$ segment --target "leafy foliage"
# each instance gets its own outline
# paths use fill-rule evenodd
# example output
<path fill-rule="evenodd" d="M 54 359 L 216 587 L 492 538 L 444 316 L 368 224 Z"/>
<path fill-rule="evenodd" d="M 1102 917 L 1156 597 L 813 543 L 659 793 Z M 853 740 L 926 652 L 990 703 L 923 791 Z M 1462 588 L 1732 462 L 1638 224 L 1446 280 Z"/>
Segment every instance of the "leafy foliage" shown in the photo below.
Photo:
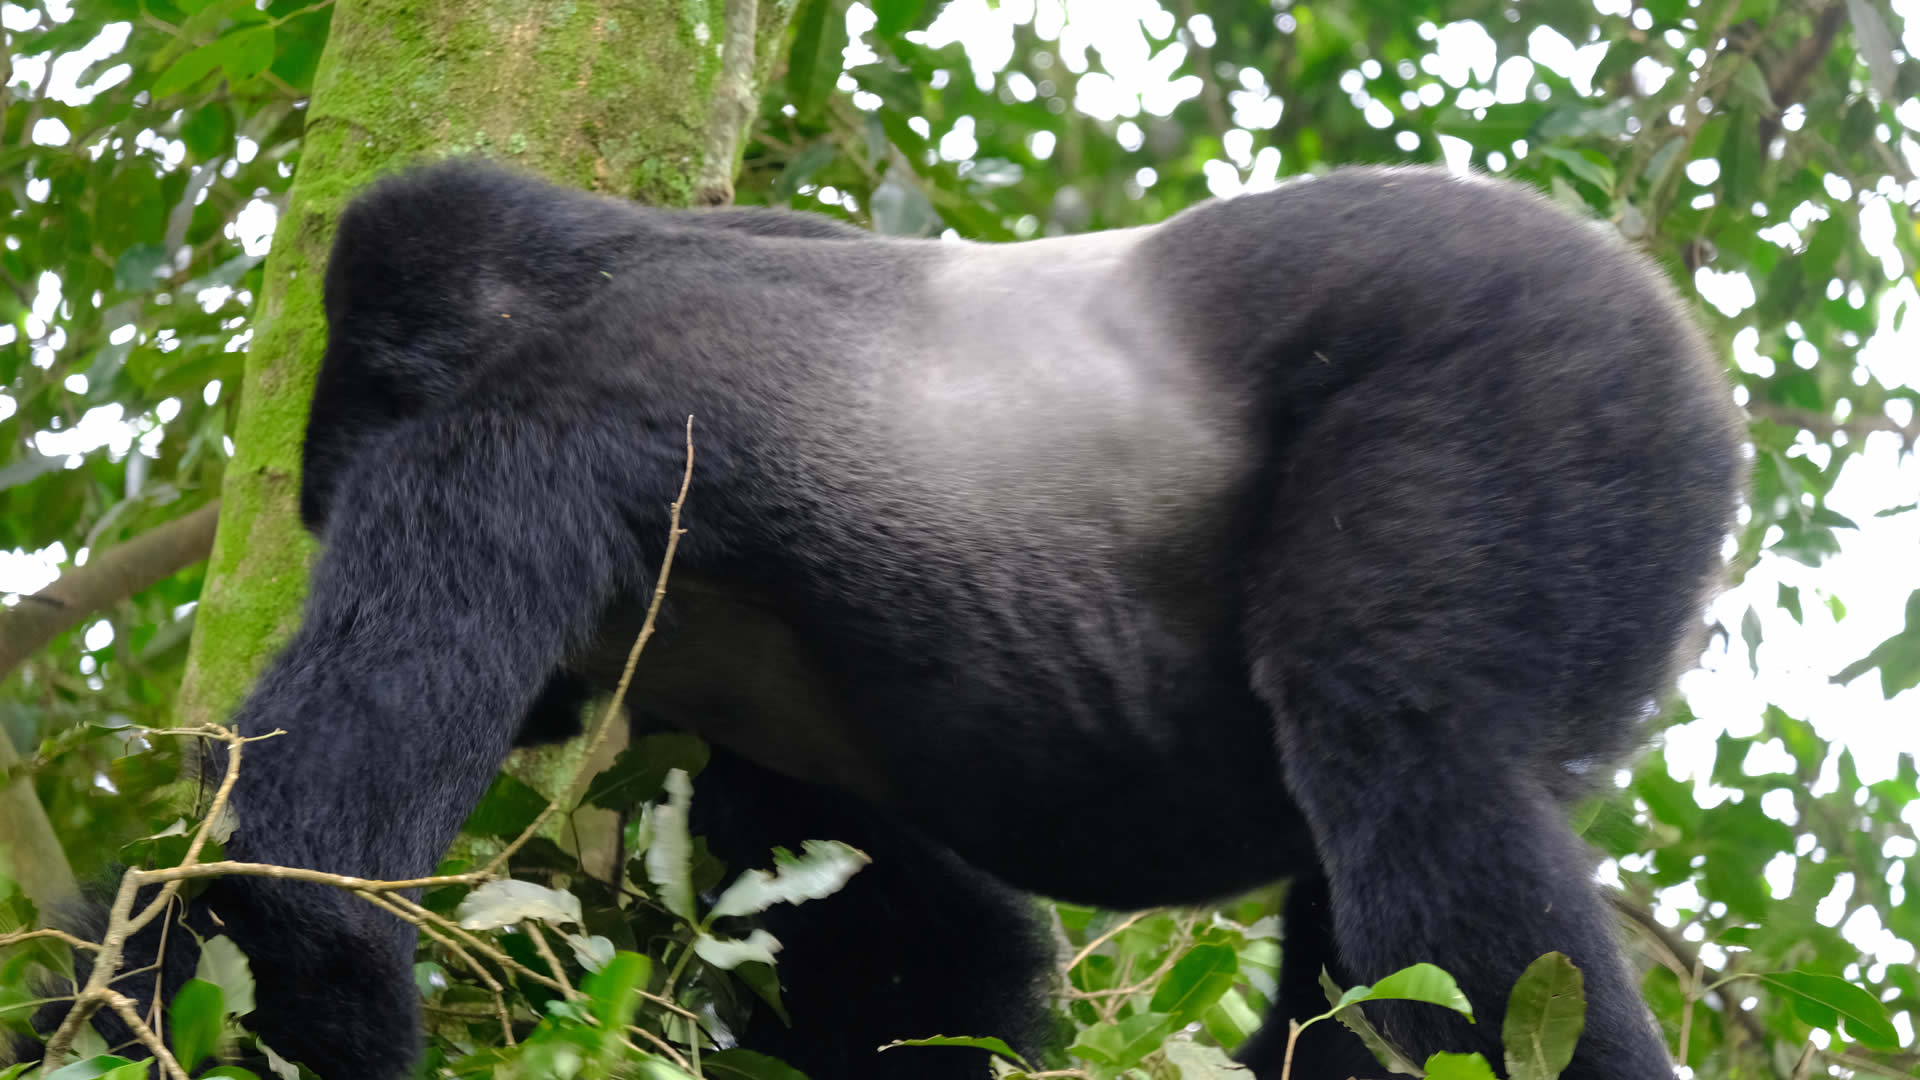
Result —
<path fill-rule="evenodd" d="M 1710 660 L 1795 676 L 1708 719 L 1682 703 L 1654 720 L 1655 749 L 1585 809 L 1580 824 L 1617 880 L 1644 989 L 1675 1052 L 1697 1077 L 1800 1076 L 1799 1064 L 1920 1077 L 1920 1000 L 1915 687 L 1920 685 L 1920 587 L 1911 566 L 1885 566 L 1886 583 L 1832 573 L 1852 544 L 1914 528 L 1916 370 L 1920 93 L 1916 12 L 1872 0 L 1552 0 L 1524 5 L 1462 0 L 1090 4 L 1024 0 L 804 0 L 745 160 L 739 199 L 832 213 L 888 233 L 1004 240 L 1152 223 L 1196 202 L 1353 161 L 1445 161 L 1523 180 L 1629 238 L 1674 275 L 1719 344 L 1752 420 L 1754 487 L 1732 547 L 1738 603 L 1715 609 Z M 0 587 L 27 590 L 203 504 L 218 491 L 264 252 L 301 152 L 302 108 L 332 15 L 329 0 L 33 0 L 0 11 L 0 492 Z M 858 868 L 854 853 L 812 844 L 771 875 L 737 876 L 685 830 L 704 749 L 677 735 L 641 739 L 593 782 L 575 829 L 534 841 L 513 858 L 514 883 L 429 890 L 429 911 L 478 919 L 501 956 L 576 993 L 518 976 L 494 993 L 446 943 L 424 939 L 416 973 L 432 1027 L 428 1070 L 462 1075 L 685 1074 L 659 1047 L 706 1043 L 705 1076 L 792 1078 L 782 1064 L 716 1045 L 749 1008 L 779 1009 L 774 941 L 714 920 L 824 895 Z M 81 875 L 118 858 L 178 860 L 177 743 L 142 733 L 166 725 L 203 579 L 191 565 L 55 637 L 0 685 L 0 735 L 22 755 L 4 779 L 29 784 Z M 1063 958 L 1057 1052 L 1008 1069 L 1077 1070 L 1077 1076 L 1221 1077 L 1271 1001 L 1280 948 L 1271 893 L 1208 910 L 1116 915 L 1055 904 Z M 1545 957 L 1515 989 L 1504 1034 L 1510 1076 L 1553 1076 L 1578 1032 L 1578 973 Z M 252 1006 L 245 960 L 214 939 L 171 1039 L 183 1057 L 243 1049 L 287 1080 L 299 1075 L 233 1026 Z M 547 794 L 503 776 L 476 811 L 448 872 L 462 871 L 535 818 Z M 1866 743 L 1799 685 L 1872 674 L 1906 729 Z M 1825 671 L 1771 645 L 1774 634 L 1851 633 L 1887 589 L 1905 616 Z M 40 939 L 0 950 L 0 1025 L 21 1025 L 29 971 L 69 961 Z M 1380 981 L 1334 1020 L 1365 1030 L 1365 995 L 1443 996 L 1431 971 Z M 149 1074 L 98 1046 L 57 1074 L 63 1080 Z M 33 925 L 38 912 L 0 873 L 0 934 Z M 1439 1078 L 1489 1075 L 1479 1057 L 1447 1055 L 1403 1065 Z M 619 817 L 603 850 L 580 839 L 601 810 Z M 1845 498 L 1857 476 L 1881 477 L 1879 493 Z"/>

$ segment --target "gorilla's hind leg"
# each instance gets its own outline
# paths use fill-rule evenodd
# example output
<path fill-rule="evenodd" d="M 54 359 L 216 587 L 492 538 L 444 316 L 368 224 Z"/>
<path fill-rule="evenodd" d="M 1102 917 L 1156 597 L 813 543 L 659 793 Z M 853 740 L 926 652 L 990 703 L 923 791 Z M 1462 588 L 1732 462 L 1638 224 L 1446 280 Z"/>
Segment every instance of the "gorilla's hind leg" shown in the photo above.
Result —
<path fill-rule="evenodd" d="M 1590 429 L 1543 374 L 1493 354 L 1474 364 L 1437 363 L 1382 384 L 1349 386 L 1291 440 L 1258 570 L 1247 629 L 1254 689 L 1271 707 L 1285 786 L 1308 823 L 1324 875 L 1337 979 L 1369 983 L 1412 963 L 1431 962 L 1452 973 L 1474 1006 L 1477 1024 L 1433 1004 L 1379 1003 L 1364 1009 L 1379 1029 L 1418 1060 L 1436 1051 L 1480 1051 L 1498 1066 L 1501 1018 L 1514 981 L 1538 955 L 1562 951 L 1584 972 L 1588 1020 L 1567 1080 L 1669 1080 L 1672 1068 L 1612 938 L 1612 917 L 1593 879 L 1590 855 L 1567 825 L 1563 797 L 1575 787 L 1568 762 L 1605 763 L 1633 738 L 1633 708 L 1657 693 L 1715 559 L 1724 484 L 1700 478 L 1715 466 L 1704 447 L 1693 465 L 1622 444 L 1623 439 L 1686 444 L 1688 436 Z M 1345 1080 L 1353 1063 L 1332 1039 L 1295 1057 L 1296 1080 Z M 1527 416 L 1556 434 L 1540 442 L 1528 426 L 1495 418 Z"/>
<path fill-rule="evenodd" d="M 728 865 L 729 873 L 769 864 L 773 846 L 797 850 L 806 839 L 839 839 L 869 854 L 873 861 L 836 894 L 796 906 L 780 905 L 766 912 L 761 921 L 783 944 L 776 967 L 792 1026 L 759 1007 L 741 1041 L 746 1047 L 780 1058 L 818 1080 L 979 1080 L 989 1074 L 984 1052 L 946 1048 L 899 1048 L 879 1054 L 877 1048 L 893 1040 L 941 1035 L 997 1036 L 1027 1055 L 1039 1051 L 1046 1023 L 1047 974 L 1053 953 L 1033 902 L 940 847 L 845 796 L 802 784 L 716 749 L 711 764 L 695 779 L 694 829 Z"/>

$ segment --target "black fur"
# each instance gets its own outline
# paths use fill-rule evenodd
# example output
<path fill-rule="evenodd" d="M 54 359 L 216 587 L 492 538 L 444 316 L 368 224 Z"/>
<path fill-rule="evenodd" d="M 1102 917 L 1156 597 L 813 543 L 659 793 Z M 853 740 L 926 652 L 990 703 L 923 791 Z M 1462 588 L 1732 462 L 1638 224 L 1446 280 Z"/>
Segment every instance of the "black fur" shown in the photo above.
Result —
<path fill-rule="evenodd" d="M 1564 950 L 1584 969 L 1591 1010 L 1570 1080 L 1670 1078 L 1666 1053 L 1631 983 L 1562 803 L 1624 752 L 1699 621 L 1742 469 L 1729 396 L 1664 282 L 1614 240 L 1514 186 L 1420 170 L 1352 170 L 1192 210 L 1148 232 L 997 249 L 876 238 L 813 218 L 758 211 L 653 211 L 458 164 L 383 181 L 347 210 L 327 276 L 328 350 L 313 402 L 301 511 L 325 542 L 303 625 L 238 715 L 243 732 L 289 731 L 248 751 L 231 855 L 394 879 L 428 873 L 510 746 L 574 732 L 582 700 L 607 687 L 660 553 L 691 413 L 699 456 L 667 628 L 648 655 L 635 698 L 724 747 L 697 786 L 701 825 L 735 869 L 810 837 L 844 837 L 877 857 L 842 895 L 775 913 L 794 1028 L 760 1018 L 745 1037 L 823 1079 L 984 1077 L 981 1055 L 871 1052 L 885 1040 L 948 1032 L 1038 1042 L 1049 949 L 1018 889 L 1111 906 L 1198 902 L 1293 876 L 1279 1016 L 1245 1054 L 1260 1076 L 1277 1076 L 1286 1017 L 1321 1012 L 1320 966 L 1348 984 L 1427 960 L 1455 973 L 1482 1017 L 1474 1027 L 1428 1005 L 1369 1010 L 1409 1050 L 1493 1048 L 1510 982 L 1540 952 Z M 409 928 L 322 888 L 250 878 L 217 882 L 199 900 L 254 959 L 262 1034 L 327 1077 L 396 1077 L 417 1046 Z M 1349 1035 L 1330 1027 L 1303 1042 L 1293 1075 L 1308 1080 L 1378 1073 Z"/>

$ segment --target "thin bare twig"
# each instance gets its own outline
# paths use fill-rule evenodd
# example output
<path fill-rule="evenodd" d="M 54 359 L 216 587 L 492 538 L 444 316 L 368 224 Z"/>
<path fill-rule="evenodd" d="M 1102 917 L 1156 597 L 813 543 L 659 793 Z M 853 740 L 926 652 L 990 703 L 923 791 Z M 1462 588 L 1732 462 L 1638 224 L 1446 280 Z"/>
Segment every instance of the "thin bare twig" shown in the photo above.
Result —
<path fill-rule="evenodd" d="M 537 953 L 548 966 L 554 978 L 559 984 L 560 992 L 566 1000 L 574 1000 L 583 996 L 574 988 L 566 977 L 565 972 L 537 920 L 528 918 L 523 923 Z"/>
<path fill-rule="evenodd" d="M 31 940 L 41 938 L 56 940 L 77 949 L 96 952 L 102 947 L 97 943 L 85 940 L 61 930 L 48 928 L 0 935 L 0 949 Z"/>
<path fill-rule="evenodd" d="M 102 1003 L 119 1015 L 136 1037 L 160 1064 L 163 1073 L 172 1080 L 189 1080 L 188 1074 L 152 1028 L 147 1025 L 139 1016 L 132 1000 L 116 992 L 108 992 Z"/>
<path fill-rule="evenodd" d="M 679 491 L 670 508 L 668 537 L 650 603 L 641 628 L 629 653 L 613 696 L 602 713 L 582 761 L 593 760 L 609 737 L 616 717 L 622 708 L 642 651 L 654 633 L 678 544 L 685 531 L 681 526 L 681 516 L 690 486 L 694 465 L 694 447 L 692 435 L 694 419 L 690 414 L 686 422 L 686 463 Z M 555 797 L 527 827 L 482 869 L 487 874 L 500 874 L 510 857 L 531 840 L 564 805 L 572 805 L 583 792 L 587 779 L 578 772 L 559 796 Z"/>
<path fill-rule="evenodd" d="M 1155 908 L 1136 912 L 1094 939 L 1081 949 L 1063 969 L 1069 973 L 1087 959 L 1093 952 L 1119 934 L 1148 916 L 1158 914 L 1162 909 Z"/>
<path fill-rule="evenodd" d="M 636 1025 L 629 1025 L 628 1031 L 641 1036 L 672 1060 L 685 1072 L 699 1076 L 695 1066 L 670 1043 L 660 1036 Z M 625 1044 L 637 1053 L 646 1053 L 630 1042 Z"/>
<path fill-rule="evenodd" d="M 505 1003 L 503 986 L 493 975 L 460 945 L 428 922 L 414 917 L 404 911 L 395 902 L 399 898 L 367 891 L 355 891 L 363 900 L 412 924 L 423 934 L 450 952 L 481 981 L 491 994 L 497 1019 L 501 1026 L 505 1042 L 510 1046 L 514 1045 L 510 1014 Z"/>

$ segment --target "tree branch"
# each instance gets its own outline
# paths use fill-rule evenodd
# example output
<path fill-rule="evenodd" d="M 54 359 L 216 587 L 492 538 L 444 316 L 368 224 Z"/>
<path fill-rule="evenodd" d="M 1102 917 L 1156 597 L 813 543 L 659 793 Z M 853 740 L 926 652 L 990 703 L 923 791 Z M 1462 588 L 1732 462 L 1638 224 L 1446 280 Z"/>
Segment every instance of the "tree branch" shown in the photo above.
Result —
<path fill-rule="evenodd" d="M 1769 74 L 1769 91 L 1776 110 L 1775 115 L 1762 118 L 1759 127 L 1760 142 L 1763 150 L 1779 131 L 1779 114 L 1792 105 L 1804 89 L 1808 79 L 1827 55 L 1847 17 L 1846 0 L 1834 0 L 1813 16 L 1813 32 L 1801 39 Z"/>
<path fill-rule="evenodd" d="M 0 614 L 0 679 L 7 676 L 36 651 L 89 616 L 155 584 L 183 568 L 205 559 L 211 549 L 218 513 L 218 500 L 96 555 L 85 566 L 74 569 L 40 591 L 24 598 L 17 607 Z"/>
<path fill-rule="evenodd" d="M 752 119 L 759 99 L 754 86 L 758 0 L 727 0 L 724 11 L 725 28 L 720 69 L 715 75 L 707 129 L 706 155 L 695 186 L 697 204 L 718 207 L 731 202 L 734 194 L 733 179 L 745 130 Z"/>
<path fill-rule="evenodd" d="M 1696 947 L 1657 920 L 1649 910 L 1620 893 L 1609 891 L 1607 897 L 1614 909 L 1654 941 L 1669 954 L 1677 966 L 1671 968 L 1680 979 L 1684 990 L 1690 993 L 1699 993 L 1696 987 L 1688 985 L 1694 981 L 1694 972 L 1700 972 L 1699 984 L 1708 985 L 1721 981 L 1725 977 L 1723 972 L 1704 964 Z M 1766 1046 L 1772 1038 L 1759 1018 L 1741 1006 L 1737 997 L 1716 989 L 1713 994 L 1721 999 L 1722 1014 L 1733 1020 L 1759 1045 Z"/>
<path fill-rule="evenodd" d="M 1766 403 L 1753 403 L 1748 406 L 1748 413 L 1754 418 L 1768 421 L 1785 427 L 1804 429 L 1822 437 L 1844 432 L 1854 438 L 1862 438 L 1874 432 L 1889 432 L 1898 435 L 1905 446 L 1912 447 L 1920 443 L 1920 415 L 1903 426 L 1885 415 L 1856 415 L 1844 420 L 1836 420 L 1831 416 L 1812 409 Z"/>

